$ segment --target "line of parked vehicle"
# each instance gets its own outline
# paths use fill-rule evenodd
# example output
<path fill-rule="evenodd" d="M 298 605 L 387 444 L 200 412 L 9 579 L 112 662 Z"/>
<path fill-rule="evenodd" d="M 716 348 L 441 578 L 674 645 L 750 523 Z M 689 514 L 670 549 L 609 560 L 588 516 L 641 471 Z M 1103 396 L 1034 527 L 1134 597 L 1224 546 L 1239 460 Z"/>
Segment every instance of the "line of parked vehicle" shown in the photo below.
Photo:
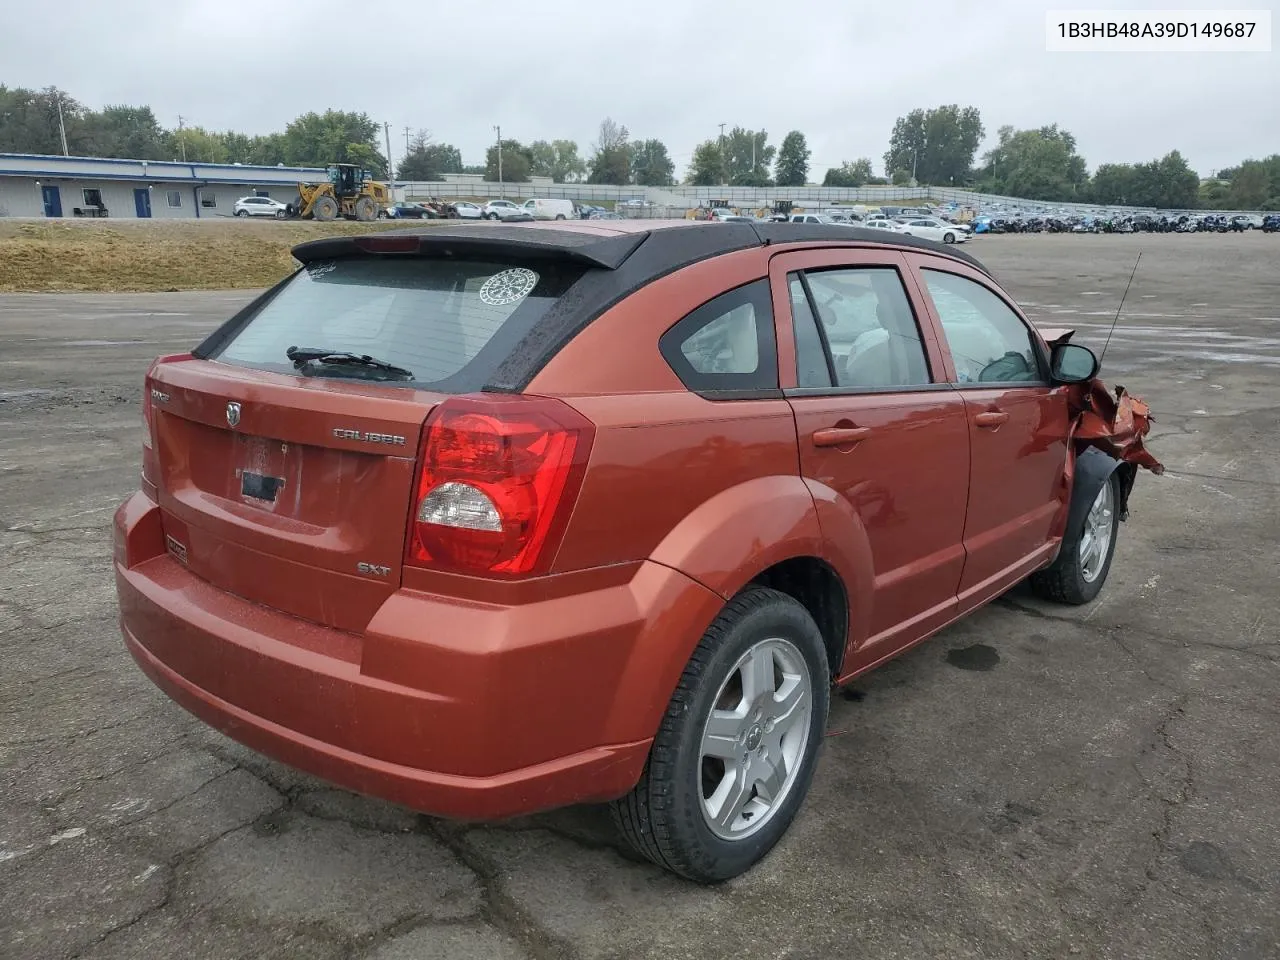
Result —
<path fill-rule="evenodd" d="M 464 200 L 448 201 L 435 198 L 419 202 L 401 202 L 387 207 L 382 215 L 394 219 L 459 219 L 513 222 L 529 222 L 539 220 L 604 219 L 621 219 L 618 215 L 601 207 L 579 204 L 567 199 L 535 198 L 519 202 L 503 199 L 495 199 L 482 204 Z"/>
<path fill-rule="evenodd" d="M 1182 233 L 1211 232 L 1225 233 L 1258 230 L 1265 232 L 1280 232 L 1280 214 L 1262 215 L 1246 214 L 1228 215 L 1164 215 L 1139 214 L 1131 216 L 1011 217 L 978 217 L 973 220 L 974 233 L 1101 233 L 1178 232 Z"/>
<path fill-rule="evenodd" d="M 782 222 L 839 225 L 888 231 L 950 244 L 967 242 L 974 235 L 972 226 L 947 215 L 936 213 L 929 207 L 907 208 L 890 207 L 864 217 L 854 212 L 807 212 L 777 213 L 767 216 L 755 216 L 731 212 L 730 208 L 712 208 L 706 216 L 694 218 L 722 222 Z"/>

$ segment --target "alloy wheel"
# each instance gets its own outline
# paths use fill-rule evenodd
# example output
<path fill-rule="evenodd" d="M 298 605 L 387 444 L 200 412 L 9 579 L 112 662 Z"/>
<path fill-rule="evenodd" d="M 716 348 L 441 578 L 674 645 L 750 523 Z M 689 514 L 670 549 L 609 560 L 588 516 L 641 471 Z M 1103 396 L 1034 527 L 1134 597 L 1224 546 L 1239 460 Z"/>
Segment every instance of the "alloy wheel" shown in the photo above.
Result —
<path fill-rule="evenodd" d="M 813 696 L 811 672 L 800 650 L 788 640 L 776 638 L 759 641 L 745 652 L 723 682 L 703 729 L 700 751 L 701 808 L 708 828 L 720 839 L 735 841 L 751 836 L 763 827 L 781 807 L 799 775 L 809 736 Z"/>
<path fill-rule="evenodd" d="M 1114 530 L 1114 498 L 1112 490 L 1113 483 L 1109 480 L 1103 484 L 1085 519 L 1084 529 L 1079 546 L 1081 572 L 1085 581 L 1091 583 L 1096 580 L 1104 568 L 1108 555 Z"/>

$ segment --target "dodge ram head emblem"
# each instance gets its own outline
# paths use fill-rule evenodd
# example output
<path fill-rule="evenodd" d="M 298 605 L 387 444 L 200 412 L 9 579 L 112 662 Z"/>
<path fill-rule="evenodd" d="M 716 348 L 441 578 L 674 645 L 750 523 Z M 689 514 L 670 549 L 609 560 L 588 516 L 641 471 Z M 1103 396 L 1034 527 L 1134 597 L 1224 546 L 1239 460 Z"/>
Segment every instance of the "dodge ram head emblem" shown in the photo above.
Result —
<path fill-rule="evenodd" d="M 229 426 L 236 427 L 240 421 L 241 415 L 241 405 L 237 402 L 228 402 L 226 409 L 226 419 Z"/>

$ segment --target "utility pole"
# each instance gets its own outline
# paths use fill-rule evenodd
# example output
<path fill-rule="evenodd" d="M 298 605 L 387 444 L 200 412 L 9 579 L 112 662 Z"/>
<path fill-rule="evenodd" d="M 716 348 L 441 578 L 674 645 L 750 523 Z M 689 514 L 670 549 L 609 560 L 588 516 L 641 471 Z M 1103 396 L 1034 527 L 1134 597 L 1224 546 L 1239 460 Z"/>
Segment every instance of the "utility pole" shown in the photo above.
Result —
<path fill-rule="evenodd" d="M 58 94 L 58 132 L 63 134 L 63 156 L 70 156 L 70 152 L 67 148 L 67 124 L 63 123 L 63 96 L 60 91 Z"/>
<path fill-rule="evenodd" d="M 500 125 L 495 125 L 495 129 L 497 136 L 497 159 L 498 175 L 500 192 L 499 197 L 505 199 L 505 192 L 503 182 L 502 159 L 502 142 Z"/>
<path fill-rule="evenodd" d="M 184 119 L 180 114 L 178 117 L 178 127 L 179 139 L 183 162 L 187 162 L 187 155 L 185 143 L 184 128 Z M 65 150 L 65 135 L 64 137 L 64 152 Z"/>
<path fill-rule="evenodd" d="M 721 165 L 722 182 L 728 180 L 728 165 L 724 150 L 725 140 L 724 130 L 726 123 L 719 123 L 720 133 L 719 143 L 720 151 L 720 167 Z"/>
<path fill-rule="evenodd" d="M 391 147 L 389 128 L 389 122 L 384 122 L 384 133 L 387 151 L 388 181 L 393 192 L 394 190 L 394 176 L 392 170 Z"/>
<path fill-rule="evenodd" d="M 410 128 L 407 124 L 404 129 L 406 148 L 406 156 L 410 153 Z"/>

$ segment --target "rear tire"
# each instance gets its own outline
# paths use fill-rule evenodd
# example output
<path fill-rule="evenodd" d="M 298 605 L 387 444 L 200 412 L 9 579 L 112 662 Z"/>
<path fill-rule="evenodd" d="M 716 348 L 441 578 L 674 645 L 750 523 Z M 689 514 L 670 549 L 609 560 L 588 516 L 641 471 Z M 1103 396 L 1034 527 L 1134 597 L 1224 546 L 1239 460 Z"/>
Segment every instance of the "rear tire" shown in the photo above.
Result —
<path fill-rule="evenodd" d="M 728 603 L 704 635 L 685 668 L 661 722 L 639 782 L 628 795 L 612 804 L 613 819 L 620 833 L 640 855 L 673 872 L 698 883 L 715 883 L 741 874 L 763 858 L 787 831 L 809 789 L 825 730 L 830 695 L 830 670 L 821 633 L 806 609 L 789 596 L 765 587 L 750 587 Z"/>
<path fill-rule="evenodd" d="M 248 217 L 248 212 L 242 209 L 235 212 L 235 217 Z"/>
<path fill-rule="evenodd" d="M 371 197 L 361 197 L 356 202 L 354 206 L 354 211 L 356 220 L 362 222 L 371 222 L 377 220 L 379 206 Z"/>
<path fill-rule="evenodd" d="M 312 207 L 312 213 L 315 220 L 325 222 L 333 221 L 338 216 L 339 210 L 337 202 L 333 197 L 327 196 L 323 196 L 316 199 Z"/>
<path fill-rule="evenodd" d="M 1052 565 L 1031 575 L 1029 584 L 1034 593 L 1043 599 L 1062 604 L 1079 605 L 1092 601 L 1099 593 L 1108 576 L 1116 545 L 1119 521 L 1119 477 L 1114 471 L 1109 476 L 1076 529 L 1067 531 L 1057 558 Z"/>
<path fill-rule="evenodd" d="M 554 219 L 557 220 L 561 221 L 566 219 L 565 215 L 561 214 L 557 214 Z"/>

